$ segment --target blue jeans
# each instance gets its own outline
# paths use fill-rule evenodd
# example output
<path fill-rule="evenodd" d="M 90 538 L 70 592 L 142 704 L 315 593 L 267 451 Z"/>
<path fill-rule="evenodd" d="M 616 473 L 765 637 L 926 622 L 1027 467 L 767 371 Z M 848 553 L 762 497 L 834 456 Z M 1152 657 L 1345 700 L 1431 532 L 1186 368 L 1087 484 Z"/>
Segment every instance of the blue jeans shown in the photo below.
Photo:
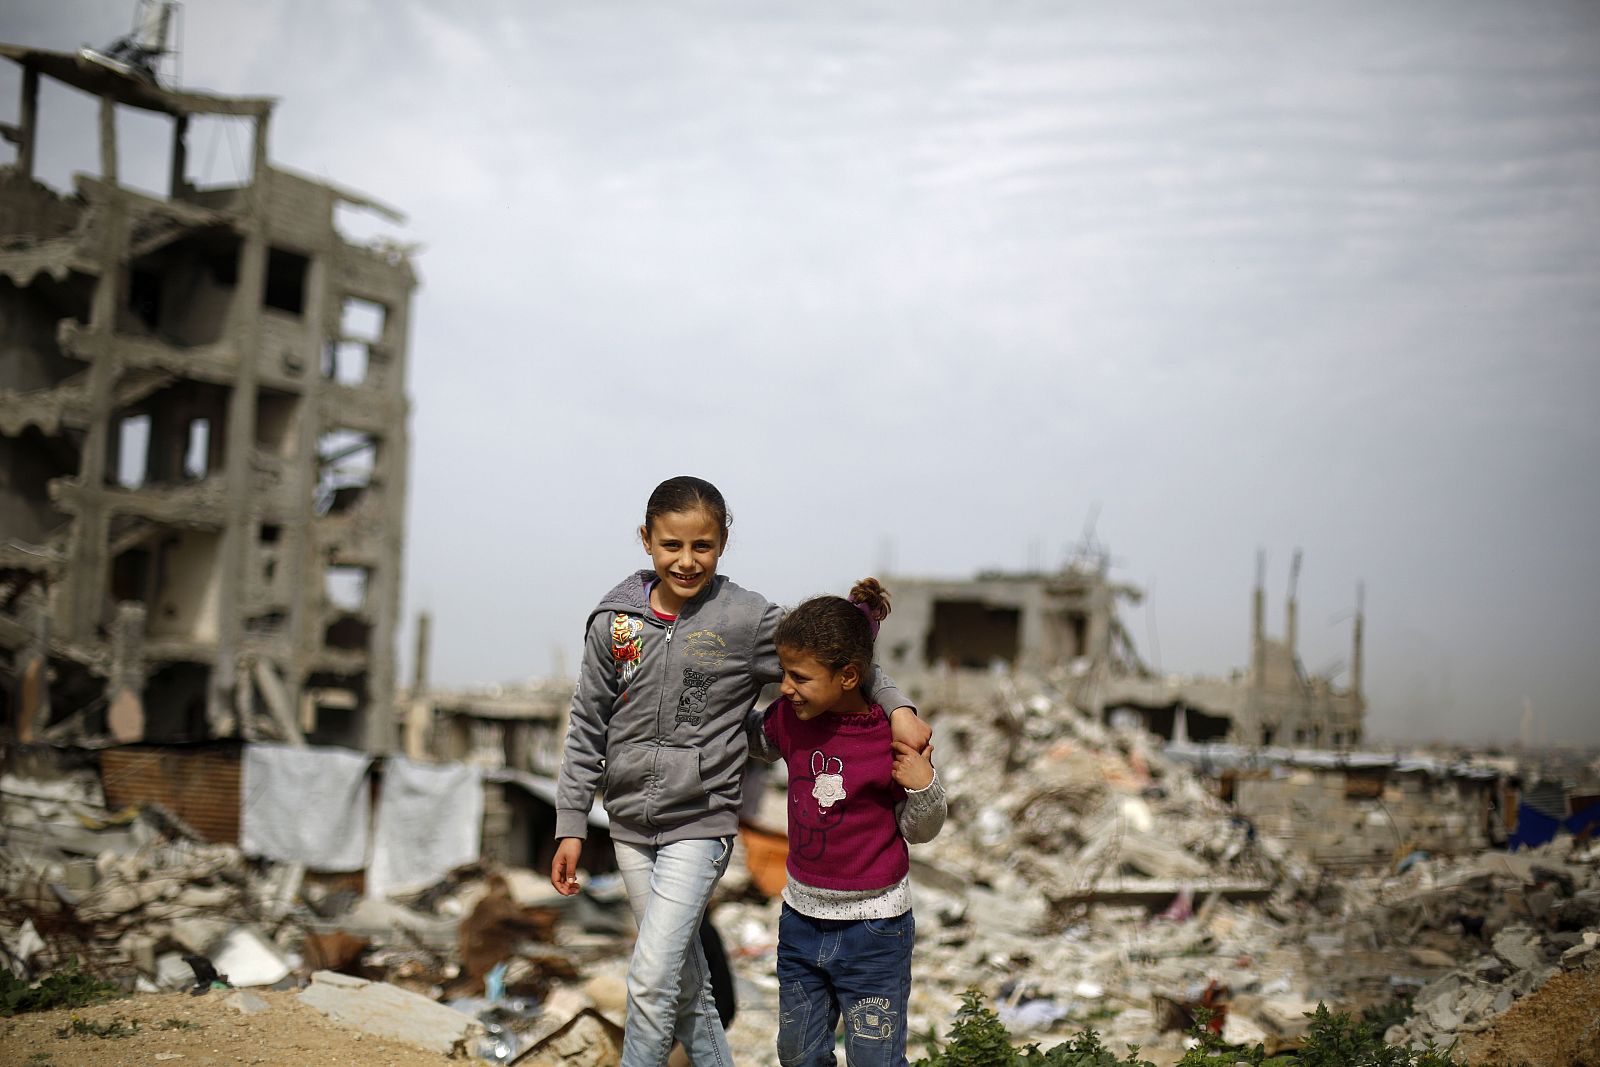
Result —
<path fill-rule="evenodd" d="M 616 857 L 639 929 L 627 976 L 628 1007 L 620 1067 L 665 1067 L 674 1039 L 681 1041 L 694 1067 L 733 1067 L 732 1055 L 713 1000 L 708 967 L 698 937 L 699 925 L 715 886 L 727 866 L 732 846 L 732 838 L 686 840 L 653 847 L 615 841 Z"/>
<path fill-rule="evenodd" d="M 781 915 L 776 970 L 779 985 L 778 1057 L 783 1067 L 834 1067 L 834 1033 L 843 1015 L 846 1061 L 849 1067 L 904 1067 L 911 960 L 915 925 L 911 911 L 890 919 L 828 920 L 807 917 L 784 904 Z"/>

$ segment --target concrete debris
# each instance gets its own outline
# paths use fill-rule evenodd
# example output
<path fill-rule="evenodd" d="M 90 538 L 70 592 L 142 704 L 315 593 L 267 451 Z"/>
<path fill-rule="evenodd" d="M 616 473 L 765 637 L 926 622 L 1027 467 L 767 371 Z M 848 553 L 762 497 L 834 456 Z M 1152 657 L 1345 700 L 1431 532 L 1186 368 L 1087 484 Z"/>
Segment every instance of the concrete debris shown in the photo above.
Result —
<path fill-rule="evenodd" d="M 237 987 L 264 986 L 274 985 L 289 976 L 290 968 L 281 953 L 260 933 L 251 927 L 236 927 L 224 937 L 212 954 L 212 962 L 218 972 L 226 976 L 229 983 Z"/>
<path fill-rule="evenodd" d="M 353 1026 L 370 1035 L 399 1041 L 448 1055 L 464 1054 L 483 1033 L 482 1023 L 425 997 L 393 985 L 320 970 L 311 976 L 311 984 L 299 994 L 300 999 L 331 1018 Z"/>
<path fill-rule="evenodd" d="M 259 1014 L 268 1011 L 270 1006 L 262 997 L 247 990 L 236 990 L 225 997 L 224 1002 L 242 1014 L 249 1015 Z"/>
<path fill-rule="evenodd" d="M 1133 726 L 1111 727 L 1051 696 L 1012 697 L 1001 728 L 984 713 L 939 717 L 937 757 L 954 800 L 944 834 L 912 855 L 918 943 L 910 1032 L 945 1031 L 966 988 L 980 987 L 1018 1040 L 1044 1043 L 1090 1026 L 1115 1050 L 1138 1044 L 1156 1062 L 1175 1062 L 1202 1007 L 1225 1041 L 1293 1049 L 1317 1003 L 1385 1020 L 1391 1040 L 1416 1044 L 1490 1035 L 1498 1020 L 1536 1013 L 1560 976 L 1600 973 L 1600 846 L 1563 835 L 1534 850 L 1453 855 L 1408 847 L 1364 869 L 1317 864 L 1291 843 L 1263 836 L 1189 763 L 1171 758 L 1155 737 Z M 246 1016 L 265 1003 L 242 986 L 301 987 L 308 1004 L 358 1030 L 506 1064 L 612 1064 L 619 1049 L 633 920 L 616 874 L 592 873 L 578 898 L 559 897 L 539 871 L 476 862 L 402 898 L 366 896 L 360 874 L 334 874 L 244 857 L 234 845 L 199 842 L 181 824 L 147 808 L 110 809 L 90 773 L 65 773 L 53 779 L 9 775 L 0 786 L 7 816 L 0 862 L 0 935 L 13 973 L 35 979 L 76 956 L 90 971 L 135 988 L 222 996 Z M 772 833 L 743 836 L 712 909 L 734 973 L 738 1007 L 729 1036 L 743 1064 L 775 1065 L 776 983 L 772 976 L 779 905 L 752 872 L 772 867 Z M 773 784 L 754 808 L 782 810 L 782 789 Z M 1009 759 L 1013 773 L 996 780 L 991 769 Z"/>

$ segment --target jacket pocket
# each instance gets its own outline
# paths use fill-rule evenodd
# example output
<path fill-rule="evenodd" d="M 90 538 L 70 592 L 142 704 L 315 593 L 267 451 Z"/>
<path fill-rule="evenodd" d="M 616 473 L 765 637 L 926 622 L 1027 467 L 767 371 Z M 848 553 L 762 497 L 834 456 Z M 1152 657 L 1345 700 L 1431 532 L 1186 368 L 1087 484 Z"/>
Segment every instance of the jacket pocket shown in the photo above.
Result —
<path fill-rule="evenodd" d="M 647 819 L 658 828 L 677 826 L 707 812 L 710 806 L 701 775 L 699 750 L 693 748 L 660 746 L 655 748 L 655 767 L 652 779 L 651 804 Z"/>
<path fill-rule="evenodd" d="M 622 743 L 608 752 L 605 776 L 605 808 L 610 818 L 635 825 L 641 825 L 646 821 L 650 783 L 651 754 L 657 746 L 637 743 Z"/>

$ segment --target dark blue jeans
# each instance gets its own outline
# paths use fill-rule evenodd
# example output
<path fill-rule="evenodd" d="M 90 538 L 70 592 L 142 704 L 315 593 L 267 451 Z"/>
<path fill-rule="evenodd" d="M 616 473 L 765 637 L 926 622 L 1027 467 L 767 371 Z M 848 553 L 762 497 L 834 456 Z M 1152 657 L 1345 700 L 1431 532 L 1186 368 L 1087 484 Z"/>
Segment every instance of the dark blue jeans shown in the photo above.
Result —
<path fill-rule="evenodd" d="M 846 1061 L 849 1067 L 904 1067 L 911 960 L 915 925 L 911 912 L 889 919 L 853 920 L 812 919 L 784 905 L 781 912 L 776 970 L 779 986 L 778 1056 L 783 1067 L 834 1067 L 834 1033 L 843 1015 Z"/>

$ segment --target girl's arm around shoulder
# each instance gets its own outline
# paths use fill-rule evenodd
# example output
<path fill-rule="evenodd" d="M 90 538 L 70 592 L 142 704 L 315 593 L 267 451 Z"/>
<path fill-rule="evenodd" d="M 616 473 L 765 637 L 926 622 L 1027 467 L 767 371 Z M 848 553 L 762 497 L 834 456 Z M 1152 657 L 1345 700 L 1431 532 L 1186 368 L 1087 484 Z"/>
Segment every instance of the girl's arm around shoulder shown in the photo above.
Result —
<path fill-rule="evenodd" d="M 773 763 L 782 756 L 777 729 L 778 705 L 776 701 L 764 709 L 753 706 L 746 714 L 744 727 L 751 757 L 765 763 Z"/>
<path fill-rule="evenodd" d="M 572 704 L 557 790 L 556 837 L 586 838 L 588 815 L 603 771 L 608 723 L 618 691 L 616 672 L 612 663 L 611 624 L 613 612 L 594 613 L 589 622 L 577 686 Z"/>
<path fill-rule="evenodd" d="M 880 666 L 874 663 L 865 688 L 865 694 L 869 702 L 877 704 L 884 708 L 890 724 L 893 739 L 904 743 L 913 749 L 919 750 L 927 746 L 932 736 L 932 728 L 918 715 L 915 707 Z"/>
<path fill-rule="evenodd" d="M 931 762 L 932 745 L 917 751 L 896 740 L 892 778 L 905 789 L 905 800 L 897 806 L 897 822 L 902 835 L 908 843 L 919 844 L 932 840 L 941 830 L 948 809 L 943 784 Z"/>
<path fill-rule="evenodd" d="M 777 605 L 767 602 L 758 623 L 750 658 L 750 674 L 759 687 L 782 679 L 782 669 L 778 657 L 774 638 L 777 627 L 783 616 L 783 610 Z"/>

